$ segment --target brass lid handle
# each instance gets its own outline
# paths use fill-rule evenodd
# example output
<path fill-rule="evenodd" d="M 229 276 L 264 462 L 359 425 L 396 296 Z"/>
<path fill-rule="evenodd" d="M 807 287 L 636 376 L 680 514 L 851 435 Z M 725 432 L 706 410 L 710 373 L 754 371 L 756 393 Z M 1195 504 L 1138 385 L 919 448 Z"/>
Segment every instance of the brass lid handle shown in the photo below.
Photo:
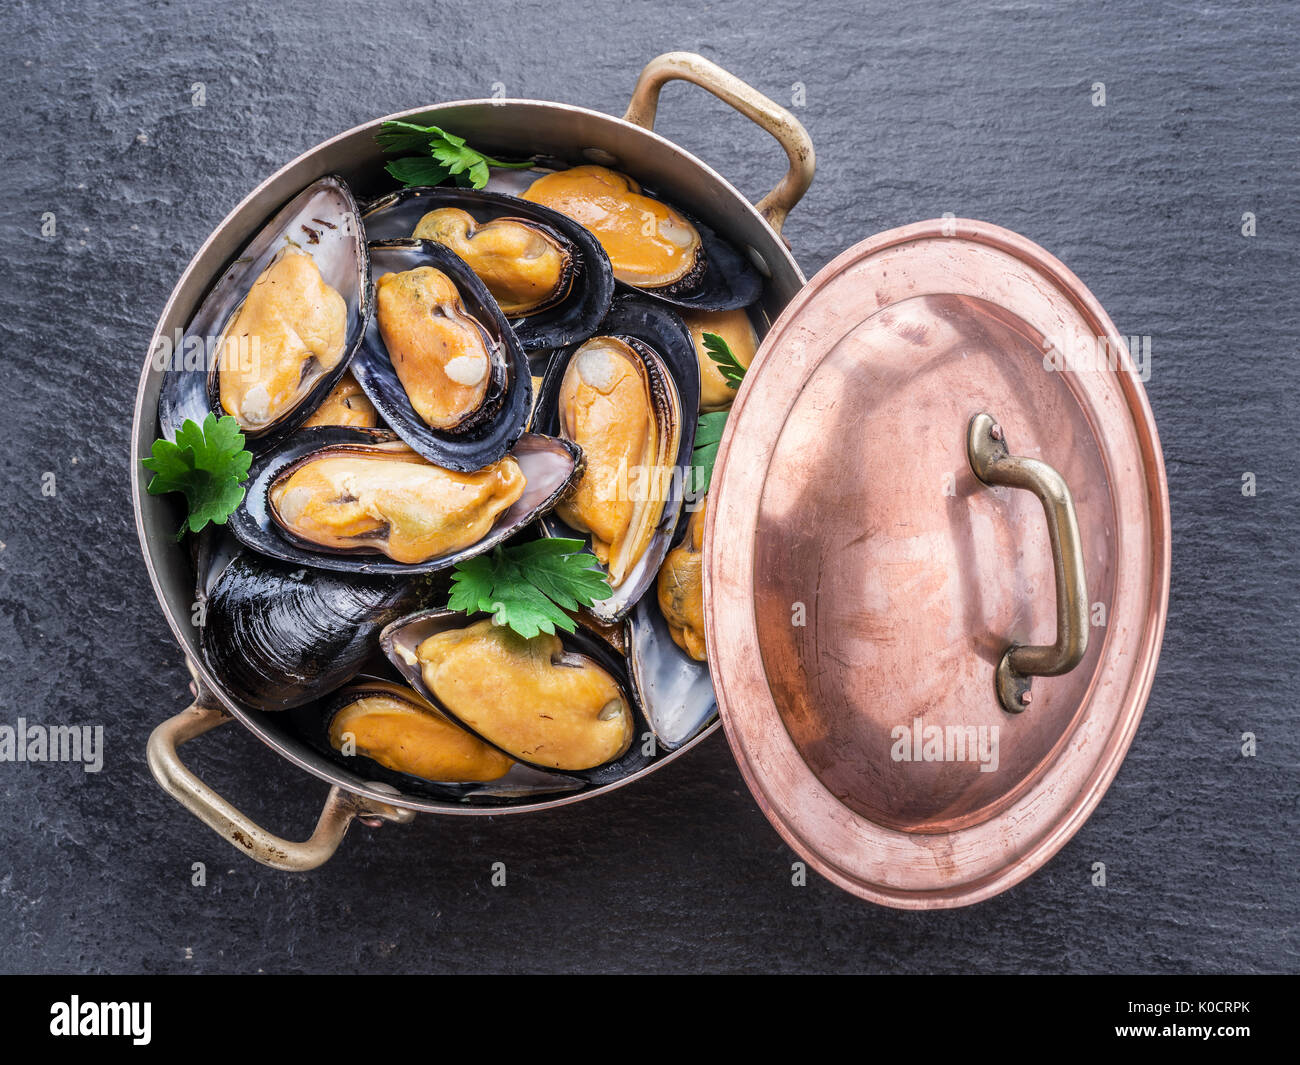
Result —
<path fill-rule="evenodd" d="M 1052 466 L 1038 460 L 1010 454 L 1000 425 L 987 413 L 979 413 L 970 420 L 966 446 L 972 471 L 985 485 L 1023 488 L 1037 495 L 1046 514 L 1054 564 L 1057 613 L 1056 641 L 1051 645 L 1011 645 L 1003 655 L 995 673 L 997 695 L 1004 711 L 1021 713 L 1032 701 L 1032 676 L 1055 676 L 1069 672 L 1082 660 L 1088 645 L 1088 609 L 1082 548 L 1074 502 L 1064 479 Z"/>

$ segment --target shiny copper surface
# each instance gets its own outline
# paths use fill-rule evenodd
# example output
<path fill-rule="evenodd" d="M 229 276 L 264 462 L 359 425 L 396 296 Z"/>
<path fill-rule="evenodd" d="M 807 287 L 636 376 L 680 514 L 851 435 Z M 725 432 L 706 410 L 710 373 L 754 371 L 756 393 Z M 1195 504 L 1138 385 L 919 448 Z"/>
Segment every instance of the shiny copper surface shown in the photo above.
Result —
<path fill-rule="evenodd" d="M 1027 240 L 985 223 L 948 220 L 912 225 L 866 240 L 823 269 L 780 316 L 755 359 L 722 441 L 706 532 L 705 597 L 709 652 L 724 726 L 745 778 L 770 820 L 795 850 L 836 884 L 879 903 L 915 909 L 962 905 L 991 896 L 1037 869 L 1073 834 L 1099 800 L 1128 748 L 1149 690 L 1163 631 L 1169 575 L 1168 500 L 1162 459 L 1145 394 L 1113 325 L 1087 289 L 1060 263 Z M 1055 575 L 1042 506 L 1031 493 L 979 483 L 965 455 L 968 422 L 982 410 L 994 415 L 1020 454 L 1055 466 L 1075 497 L 1093 626 L 1084 660 L 1063 676 L 1036 678 L 1030 707 L 1013 716 L 1000 708 L 993 684 L 995 666 L 1010 643 L 1052 644 L 1056 628 Z M 966 737 L 997 735 L 997 761 L 900 760 L 900 731 L 935 727 Z M 1044 350 L 1094 352 L 1101 336 L 1121 369 L 1045 369 Z"/>

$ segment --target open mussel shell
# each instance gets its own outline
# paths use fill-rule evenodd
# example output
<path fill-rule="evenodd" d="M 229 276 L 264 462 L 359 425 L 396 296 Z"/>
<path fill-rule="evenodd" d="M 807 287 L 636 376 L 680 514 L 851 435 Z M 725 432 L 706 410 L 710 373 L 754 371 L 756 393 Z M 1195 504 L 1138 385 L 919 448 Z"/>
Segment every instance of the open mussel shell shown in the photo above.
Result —
<path fill-rule="evenodd" d="M 569 165 L 566 161 L 555 158 L 534 158 L 535 165 L 525 168 L 492 168 L 489 173 L 489 178 L 485 187 L 486 191 L 519 198 L 540 178 L 557 170 L 567 169 Z"/>
<path fill-rule="evenodd" d="M 717 714 L 717 703 L 707 663 L 694 660 L 674 642 L 653 594 L 648 594 L 639 601 L 627 622 L 627 644 L 629 671 L 637 699 L 659 744 L 667 750 L 674 750 L 698 734 Z"/>
<path fill-rule="evenodd" d="M 515 334 L 485 286 L 461 259 L 435 242 L 419 240 L 387 240 L 369 244 L 372 275 L 376 278 L 429 266 L 443 273 L 453 282 L 468 314 L 482 327 L 489 341 L 490 381 L 482 405 L 455 430 L 433 429 L 416 411 L 392 363 L 381 333 L 378 313 L 373 315 L 352 364 L 352 373 L 383 419 L 411 448 L 438 465 L 465 473 L 480 469 L 508 453 L 524 430 L 532 403 L 532 382 L 526 357 Z"/>
<path fill-rule="evenodd" d="M 373 651 L 375 636 L 388 623 L 418 606 L 431 591 L 428 577 L 344 576 L 243 552 L 233 558 L 212 578 L 201 610 L 200 651 L 205 663 L 230 695 L 248 707 L 272 712 L 306 704 L 339 687 L 357 673 Z"/>
<path fill-rule="evenodd" d="M 196 603 L 204 605 L 219 576 L 232 559 L 241 553 L 243 548 L 239 541 L 231 534 L 227 525 L 208 524 L 199 533 L 189 537 L 192 563 L 194 567 Z"/>
<path fill-rule="evenodd" d="M 522 496 L 499 515 L 486 536 L 467 548 L 419 563 L 398 563 L 375 548 L 363 546 L 351 551 L 334 551 L 327 547 L 294 537 L 274 519 L 269 494 L 273 484 L 297 466 L 322 453 L 373 449 L 398 440 L 388 431 L 335 427 L 302 428 L 270 453 L 258 457 L 251 468 L 244 501 L 228 521 L 229 529 L 244 545 L 260 553 L 289 563 L 338 572 L 397 576 L 435 572 L 492 549 L 548 511 L 575 480 L 581 469 L 581 450 L 569 441 L 527 433 L 520 437 L 509 454 L 514 457 L 527 480 Z"/>
<path fill-rule="evenodd" d="M 685 215 L 699 232 L 705 255 L 705 269 L 693 287 L 683 290 L 667 291 L 647 288 L 636 290 L 650 297 L 684 309 L 700 311 L 721 311 L 747 307 L 760 299 L 762 294 L 762 279 L 757 270 L 741 252 L 699 220 Z"/>
<path fill-rule="evenodd" d="M 523 316 L 510 316 L 511 325 L 526 352 L 542 349 L 563 347 L 591 335 L 607 312 L 614 293 L 613 274 L 606 254 L 592 233 L 569 218 L 549 208 L 500 193 L 451 187 L 418 187 L 399 190 L 369 204 L 362 217 L 369 241 L 411 238 L 419 221 L 429 212 L 441 208 L 456 208 L 466 212 L 481 224 L 505 217 L 529 222 L 561 244 L 570 256 L 570 273 L 561 296 L 545 308 Z"/>
<path fill-rule="evenodd" d="M 343 376 L 361 340 L 370 316 L 370 271 L 363 226 L 352 194 L 341 178 L 331 175 L 316 181 L 278 211 L 240 253 L 203 300 L 183 334 L 173 339 L 159 400 L 159 421 L 163 436 L 172 440 L 187 418 L 201 424 L 207 413 L 225 414 L 219 395 L 220 341 L 256 282 L 281 253 L 291 250 L 309 255 L 324 282 L 341 296 L 346 307 L 346 326 L 342 355 L 332 368 L 314 377 L 291 407 L 260 429 L 244 428 L 248 448 L 255 452 L 267 448 L 304 421 Z M 230 357 L 242 357 L 237 350 Z"/>
<path fill-rule="evenodd" d="M 705 224 L 651 189 L 641 186 L 640 194 L 670 206 L 686 219 L 698 232 L 703 252 L 703 267 L 685 285 L 681 283 L 664 288 L 640 287 L 616 282 L 617 287 L 625 291 L 635 291 L 673 306 L 702 311 L 722 311 L 749 306 L 761 298 L 763 281 L 757 270 L 745 255 Z M 520 197 L 539 179 L 553 173 L 554 169 L 532 168 L 521 170 L 493 170 L 487 186 L 489 190 Z M 557 163 L 555 169 L 566 169 Z"/>
<path fill-rule="evenodd" d="M 344 687 L 311 704 L 291 710 L 291 720 L 299 733 L 309 744 L 332 761 L 346 768 L 367 782 L 378 782 L 395 788 L 404 793 L 430 796 L 445 801 L 468 804 L 506 805 L 534 799 L 540 795 L 564 793 L 586 788 L 586 781 L 554 771 L 544 772 L 515 761 L 505 774 L 493 780 L 468 782 L 434 780 L 388 767 L 360 752 L 346 757 L 331 741 L 331 727 L 335 717 L 368 696 L 377 695 L 392 699 L 408 699 L 414 711 L 436 714 L 452 728 L 464 731 L 403 682 L 394 682 L 375 675 L 362 674 L 355 677 Z"/>
<path fill-rule="evenodd" d="M 618 781 L 654 762 L 654 754 L 646 754 L 649 727 L 638 705 L 623 657 L 615 652 L 608 643 L 579 624 L 574 634 L 556 630 L 565 654 L 581 655 L 597 664 L 616 682 L 630 706 L 632 715 L 632 738 L 627 750 L 618 758 L 589 769 L 558 769 L 534 765 L 539 771 L 562 774 L 580 779 L 590 786 L 601 786 Z M 413 688 L 441 712 L 485 741 L 526 764 L 533 764 L 506 750 L 472 727 L 445 705 L 426 685 L 416 653 L 420 644 L 431 636 L 454 629 L 464 629 L 487 618 L 484 614 L 470 616 L 451 610 L 427 610 L 394 621 L 380 633 L 380 647 Z"/>
<path fill-rule="evenodd" d="M 675 395 L 679 437 L 675 466 L 660 518 L 642 555 L 607 599 L 592 604 L 591 613 L 601 622 L 621 622 L 656 580 L 658 569 L 672 542 L 692 466 L 695 429 L 699 402 L 699 372 L 692 340 L 682 320 L 671 308 L 628 292 L 617 296 L 596 335 L 634 340 L 633 349 L 643 357 L 652 388 L 669 388 Z M 533 425 L 540 432 L 559 437 L 560 423 L 559 398 L 566 369 L 580 344 L 555 353 L 550 362 L 538 400 Z M 540 524 L 547 536 L 585 538 L 586 534 L 567 526 L 554 512 L 543 517 Z"/>

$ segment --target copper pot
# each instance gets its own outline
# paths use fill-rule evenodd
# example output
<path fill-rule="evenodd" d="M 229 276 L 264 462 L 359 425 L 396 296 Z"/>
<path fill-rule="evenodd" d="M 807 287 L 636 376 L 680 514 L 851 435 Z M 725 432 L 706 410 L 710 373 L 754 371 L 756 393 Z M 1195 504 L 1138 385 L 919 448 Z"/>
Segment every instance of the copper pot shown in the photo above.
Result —
<path fill-rule="evenodd" d="M 780 235 L 781 226 L 812 180 L 815 164 L 811 138 L 791 114 L 713 63 L 692 54 L 671 53 L 653 60 L 641 73 L 622 119 L 566 104 L 528 100 L 475 100 L 444 103 L 374 119 L 307 151 L 255 188 L 221 223 L 190 262 L 160 316 L 150 347 L 188 322 L 204 293 L 274 210 L 314 180 L 334 172 L 363 189 L 383 167 L 374 134 L 386 119 L 419 117 L 465 135 L 475 146 L 520 157 L 534 154 L 621 167 L 685 207 L 750 254 L 766 276 L 765 309 L 772 319 L 806 281 Z M 286 730 L 276 717 L 243 708 L 201 664 L 192 616 L 193 584 L 188 554 L 175 541 L 170 517 L 158 497 L 147 496 L 140 458 L 148 454 L 156 432 L 156 409 L 162 374 L 146 362 L 137 391 L 132 436 L 133 499 L 138 534 L 151 581 L 174 635 L 185 652 L 197 692 L 194 704 L 155 729 L 148 746 L 149 764 L 160 784 L 179 802 L 248 856 L 279 869 L 310 869 L 331 857 L 352 819 L 407 821 L 417 812 L 469 815 L 522 813 L 589 799 L 639 778 L 681 756 L 719 727 L 716 722 L 693 740 L 618 783 L 561 798 L 505 808 L 466 807 L 415 795 L 396 795 L 327 760 Z M 259 826 L 192 774 L 179 759 L 177 747 L 234 717 L 287 760 L 334 785 L 313 836 L 304 843 L 281 840 Z M 653 131 L 660 89 L 675 78 L 699 84 L 773 135 L 789 155 L 789 169 L 776 187 L 755 206 L 709 166 Z"/>
<path fill-rule="evenodd" d="M 494 152 L 607 164 L 625 170 L 704 220 L 752 258 L 766 278 L 763 309 L 772 323 L 730 417 L 715 473 L 705 537 L 706 631 L 721 723 L 758 804 L 790 845 L 833 882 L 876 903 L 916 909 L 960 906 L 992 896 L 1039 868 L 1075 833 L 1118 771 L 1147 699 L 1163 633 L 1169 582 L 1168 494 L 1157 435 L 1130 353 L 1095 298 L 1063 265 L 1027 240 L 989 224 L 947 218 L 876 235 L 850 249 L 807 284 L 779 231 L 814 176 L 813 145 L 795 117 L 707 60 L 671 52 L 643 69 L 623 119 L 548 101 L 480 100 L 434 105 L 387 118 L 423 116 Z M 684 755 L 719 725 L 616 784 L 513 808 L 469 807 L 392 791 L 321 757 L 269 715 L 243 709 L 200 664 L 191 613 L 191 569 L 159 501 L 146 495 L 139 459 L 154 439 L 160 374 L 145 361 L 133 425 L 133 491 L 138 532 L 154 588 L 195 678 L 196 702 L 155 729 L 148 758 L 157 781 L 190 811 L 253 859 L 281 869 L 311 869 L 331 857 L 351 821 L 408 821 L 418 812 L 464 815 L 523 813 L 593 798 Z M 334 784 L 314 834 L 303 843 L 281 840 L 255 824 L 184 768 L 177 747 L 233 717 L 294 764 Z M 315 179 L 336 172 L 363 190 L 380 166 L 375 119 L 308 151 L 262 184 L 229 215 L 190 263 L 163 311 L 152 344 L 184 326 L 207 288 L 273 210 Z M 659 91 L 672 78 L 696 82 L 770 132 L 786 150 L 790 168 L 775 189 L 754 206 L 705 164 L 652 131 Z M 1096 372 L 1051 360 L 1094 345 L 1111 360 Z M 1004 734 L 1008 745 L 993 763 L 977 754 Z"/>

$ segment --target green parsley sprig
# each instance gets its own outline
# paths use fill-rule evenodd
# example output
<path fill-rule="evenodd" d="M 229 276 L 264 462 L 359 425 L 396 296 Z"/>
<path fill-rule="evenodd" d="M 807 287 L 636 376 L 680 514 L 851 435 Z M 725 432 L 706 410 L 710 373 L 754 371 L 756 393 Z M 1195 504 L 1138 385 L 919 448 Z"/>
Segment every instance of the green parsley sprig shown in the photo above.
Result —
<path fill-rule="evenodd" d="M 606 576 L 580 539 L 552 538 L 497 549 L 455 565 L 452 575 L 453 586 L 447 608 L 469 614 L 484 612 L 493 614 L 498 624 L 505 624 L 527 639 L 542 633 L 554 634 L 557 627 L 573 633 L 576 624 L 568 613 L 606 598 L 612 593 Z"/>
<path fill-rule="evenodd" d="M 740 363 L 724 338 L 717 334 L 706 332 L 702 334 L 706 352 L 711 360 L 716 364 L 728 387 L 734 390 L 738 388 L 746 373 L 746 367 Z"/>
<path fill-rule="evenodd" d="M 510 163 L 489 157 L 468 146 L 464 138 L 449 133 L 436 126 L 424 126 L 404 121 L 395 120 L 385 122 L 376 136 L 377 142 L 384 151 L 418 153 L 391 161 L 385 167 L 393 177 L 406 186 L 437 186 L 451 179 L 458 186 L 482 189 L 488 182 L 491 167 L 517 169 L 528 168 L 532 162 Z"/>
<path fill-rule="evenodd" d="M 187 418 L 172 442 L 161 438 L 153 443 L 150 457 L 141 460 L 143 466 L 155 474 L 146 489 L 153 496 L 177 491 L 185 495 L 189 512 L 177 535 L 178 540 L 188 531 L 198 532 L 210 523 L 222 525 L 238 507 L 245 495 L 245 486 L 253 456 L 244 447 L 244 436 L 234 418 L 228 415 L 220 418 L 210 411 L 201 425 Z"/>
<path fill-rule="evenodd" d="M 728 417 L 728 411 L 718 411 L 702 414 L 698 418 L 694 441 L 691 490 L 693 495 L 698 496 L 708 491 L 722 434 Z"/>
<path fill-rule="evenodd" d="M 700 414 L 697 421 L 692 461 L 691 492 L 696 498 L 709 490 L 719 445 L 728 416 L 727 410 Z M 717 334 L 705 332 L 703 338 L 706 353 L 719 368 L 728 386 L 737 390 L 747 371 L 747 367 L 740 363 L 724 338 Z"/>

